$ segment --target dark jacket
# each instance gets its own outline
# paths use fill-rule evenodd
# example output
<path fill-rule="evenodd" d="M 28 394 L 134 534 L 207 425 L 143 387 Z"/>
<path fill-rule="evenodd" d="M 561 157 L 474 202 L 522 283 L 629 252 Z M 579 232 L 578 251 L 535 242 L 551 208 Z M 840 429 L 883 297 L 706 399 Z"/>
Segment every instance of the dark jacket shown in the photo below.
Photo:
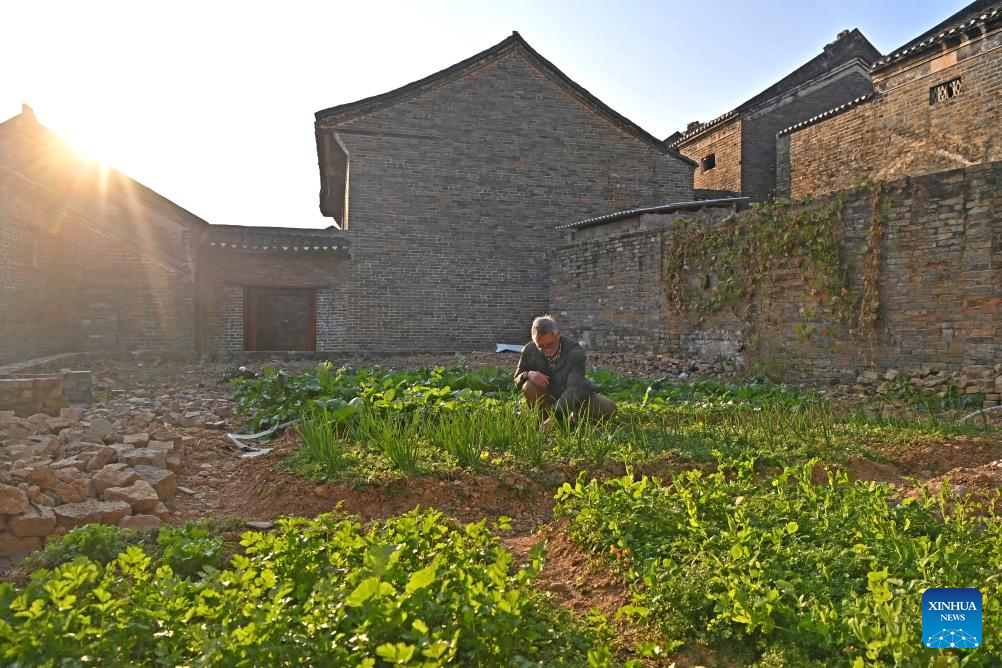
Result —
<path fill-rule="evenodd" d="M 527 380 L 529 371 L 538 371 L 549 377 L 550 381 L 546 391 L 556 399 L 555 412 L 559 415 L 564 415 L 578 409 L 596 390 L 592 382 L 586 378 L 585 351 L 577 342 L 566 336 L 561 336 L 559 353 L 555 359 L 550 362 L 531 340 L 524 346 L 514 376 L 515 385 L 521 389 Z"/>

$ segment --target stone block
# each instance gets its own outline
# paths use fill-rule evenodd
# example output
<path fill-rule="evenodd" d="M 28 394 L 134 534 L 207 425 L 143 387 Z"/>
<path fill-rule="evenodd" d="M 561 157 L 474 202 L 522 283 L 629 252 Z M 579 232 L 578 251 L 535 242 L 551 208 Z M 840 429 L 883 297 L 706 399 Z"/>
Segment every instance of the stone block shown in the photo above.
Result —
<path fill-rule="evenodd" d="M 104 468 L 95 475 L 91 480 L 93 486 L 96 494 L 100 496 L 109 488 L 120 487 L 126 487 L 132 485 L 139 477 L 135 470 L 124 468 L 124 465 L 109 465 Z M 115 468 L 113 467 L 121 466 L 121 468 Z"/>
<path fill-rule="evenodd" d="M 160 499 L 166 501 L 170 501 L 175 498 L 177 489 L 176 480 L 176 474 L 172 471 L 144 465 L 140 465 L 133 468 L 140 479 L 144 480 L 150 484 L 156 491 Z"/>
<path fill-rule="evenodd" d="M 154 466 L 160 468 L 166 468 L 167 452 L 164 448 L 142 448 L 130 450 L 124 450 L 119 452 L 119 461 L 130 466 L 145 465 Z"/>
<path fill-rule="evenodd" d="M 116 461 L 118 457 L 118 453 L 116 449 L 112 447 L 103 447 L 87 462 L 86 471 L 91 472 L 100 470 L 105 466 Z"/>
<path fill-rule="evenodd" d="M 48 466 L 44 464 L 38 464 L 32 468 L 26 478 L 30 482 L 38 486 L 44 490 L 54 489 L 59 481 L 52 469 Z"/>
<path fill-rule="evenodd" d="M 28 495 L 24 490 L 8 485 L 0 484 L 0 513 L 11 515 L 18 515 L 26 512 L 29 507 Z"/>
<path fill-rule="evenodd" d="M 35 536 L 47 536 L 53 531 L 56 525 L 56 518 L 54 513 L 50 508 L 43 506 L 39 507 L 33 506 L 24 514 L 11 518 L 7 528 L 9 532 L 18 537 L 23 538 Z"/>
<path fill-rule="evenodd" d="M 41 538 L 35 536 L 29 537 L 18 537 L 6 531 L 0 534 L 0 557 L 12 557 L 19 556 L 38 549 L 41 547 Z"/>
<path fill-rule="evenodd" d="M 152 512 L 152 514 L 159 518 L 164 522 L 169 522 L 171 515 L 170 511 L 167 507 L 163 502 L 159 502 Z"/>
<path fill-rule="evenodd" d="M 103 497 L 106 501 L 124 501 L 130 505 L 134 513 L 141 513 L 152 511 L 160 500 L 155 489 L 145 480 L 138 479 L 130 487 L 112 487 L 104 490 Z"/>
<path fill-rule="evenodd" d="M 154 515 L 142 514 L 124 517 L 120 520 L 118 526 L 122 528 L 140 531 L 154 530 L 159 528 L 162 523 L 161 519 Z"/>
<path fill-rule="evenodd" d="M 58 525 L 67 528 L 72 528 L 93 523 L 102 523 L 116 525 L 124 517 L 130 514 L 131 508 L 129 504 L 123 501 L 99 501 L 92 499 L 82 502 L 57 506 L 53 509 Z"/>
<path fill-rule="evenodd" d="M 124 444 L 134 448 L 142 448 L 147 446 L 150 442 L 149 434 L 144 432 L 145 433 L 128 434 L 124 436 L 122 442 Z"/>

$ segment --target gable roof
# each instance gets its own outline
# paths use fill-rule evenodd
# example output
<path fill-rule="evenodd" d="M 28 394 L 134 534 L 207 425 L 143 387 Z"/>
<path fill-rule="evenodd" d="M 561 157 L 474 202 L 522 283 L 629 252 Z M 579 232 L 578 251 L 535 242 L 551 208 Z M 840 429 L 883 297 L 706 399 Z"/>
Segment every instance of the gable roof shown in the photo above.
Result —
<path fill-rule="evenodd" d="M 875 72 L 897 64 L 901 59 L 925 52 L 961 31 L 981 23 L 988 23 L 999 20 L 1002 15 L 1002 4 L 997 0 L 976 0 L 962 9 L 892 52 L 886 57 L 874 62 L 871 69 Z"/>
<path fill-rule="evenodd" d="M 842 34 L 832 43 L 825 46 L 822 52 L 783 78 L 730 111 L 675 138 L 671 145 L 676 146 L 698 135 L 735 116 L 751 110 L 760 105 L 783 95 L 797 87 L 820 77 L 832 70 L 855 59 L 861 59 L 868 67 L 882 55 L 857 28 Z"/>
<path fill-rule="evenodd" d="M 318 130 L 322 121 L 329 119 L 345 120 L 376 111 L 410 98 L 477 68 L 514 50 L 518 50 L 532 63 L 574 96 L 618 127 L 664 153 L 669 154 L 694 166 L 695 162 L 671 148 L 632 121 L 621 115 L 574 81 L 532 48 L 516 30 L 512 35 L 495 45 L 458 63 L 426 77 L 382 94 L 320 110 L 314 114 Z"/>
<path fill-rule="evenodd" d="M 105 165 L 100 166 L 107 172 L 109 185 L 124 196 L 139 200 L 182 224 L 189 226 L 193 223 L 200 228 L 210 224 L 205 220 L 116 169 Z M 0 137 L 9 134 L 18 133 L 28 138 L 43 148 L 76 154 L 83 158 L 70 142 L 38 121 L 30 106 L 23 104 L 22 113 L 0 123 Z M 95 160 L 94 167 L 98 164 Z"/>

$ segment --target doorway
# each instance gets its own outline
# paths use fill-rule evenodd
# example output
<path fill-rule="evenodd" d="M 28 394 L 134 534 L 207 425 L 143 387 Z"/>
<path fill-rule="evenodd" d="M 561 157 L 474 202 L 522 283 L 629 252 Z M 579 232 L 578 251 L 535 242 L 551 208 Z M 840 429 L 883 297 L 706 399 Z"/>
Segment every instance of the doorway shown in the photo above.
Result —
<path fill-rule="evenodd" d="M 247 287 L 245 291 L 244 312 L 244 342 L 246 351 L 316 351 L 316 290 L 312 288 L 293 288 Z"/>

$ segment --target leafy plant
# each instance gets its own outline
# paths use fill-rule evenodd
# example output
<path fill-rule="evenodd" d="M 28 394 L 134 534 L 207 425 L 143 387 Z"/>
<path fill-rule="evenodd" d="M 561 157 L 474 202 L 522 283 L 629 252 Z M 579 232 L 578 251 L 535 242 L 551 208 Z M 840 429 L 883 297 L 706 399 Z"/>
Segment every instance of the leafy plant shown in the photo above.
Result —
<path fill-rule="evenodd" d="M 133 545 L 106 566 L 84 559 L 37 573 L 24 589 L 0 583 L 0 663 L 13 666 L 94 665 L 314 666 L 443 665 L 589 665 L 609 666 L 611 658 L 600 632 L 574 620 L 533 591 L 532 583 L 542 567 L 542 549 L 533 550 L 525 564 L 517 565 L 483 522 L 456 527 L 436 513 L 415 511 L 365 530 L 355 521 L 338 514 L 280 520 L 274 532 L 245 532 L 241 550 L 222 568 L 203 568 L 188 579 Z M 191 531 L 172 534 L 174 543 L 198 542 L 204 537 Z"/>
<path fill-rule="evenodd" d="M 181 576 L 194 576 L 207 567 L 219 567 L 222 551 L 222 539 L 210 536 L 208 529 L 195 523 L 187 522 L 181 527 L 166 526 L 161 528 L 157 541 L 162 551 L 160 562 L 170 567 L 173 572 Z"/>
<path fill-rule="evenodd" d="M 921 594 L 927 587 L 978 587 L 986 597 L 984 646 L 963 659 L 970 665 L 989 665 L 1002 649 L 1002 618 L 989 618 L 988 609 L 998 609 L 1002 587 L 991 569 L 1000 559 L 996 551 L 1002 540 L 1002 518 L 971 500 L 951 500 L 948 491 L 915 499 L 896 500 L 891 486 L 851 480 L 845 472 L 826 470 L 819 485 L 813 460 L 765 478 L 756 474 L 754 460 L 720 460 L 716 472 L 687 471 L 667 483 L 655 478 L 627 476 L 602 483 L 580 479 L 559 489 L 556 515 L 569 517 L 572 534 L 594 553 L 604 556 L 632 584 L 638 603 L 651 611 L 647 618 L 667 648 L 695 642 L 736 644 L 762 656 L 782 645 L 805 662 L 829 665 L 910 664 L 925 656 L 920 637 L 921 607 Z"/>

